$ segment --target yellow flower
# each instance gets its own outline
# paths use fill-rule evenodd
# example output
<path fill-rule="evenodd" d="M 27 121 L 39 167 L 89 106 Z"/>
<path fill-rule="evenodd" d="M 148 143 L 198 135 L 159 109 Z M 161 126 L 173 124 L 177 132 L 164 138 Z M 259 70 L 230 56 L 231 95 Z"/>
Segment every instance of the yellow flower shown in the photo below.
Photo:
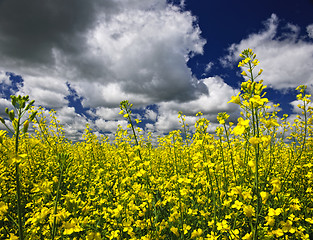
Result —
<path fill-rule="evenodd" d="M 2 143 L 5 135 L 6 133 L 6 131 L 2 130 L 0 130 L 0 143 Z"/>
<path fill-rule="evenodd" d="M 259 193 L 261 194 L 260 195 L 262 199 L 262 203 L 265 204 L 269 196 L 269 193 L 263 191 Z"/>
<path fill-rule="evenodd" d="M 230 207 L 235 208 L 238 210 L 240 210 L 243 204 L 243 203 L 237 200 L 236 200 L 234 204 Z"/>
<path fill-rule="evenodd" d="M 231 96 L 231 100 L 226 103 L 231 103 L 240 104 L 241 102 L 240 96 L 240 92 L 235 96 Z"/>
<path fill-rule="evenodd" d="M 269 208 L 268 212 L 268 216 L 270 216 L 271 217 L 280 215 L 282 213 L 282 209 L 280 208 L 275 209 L 271 208 Z"/>
<path fill-rule="evenodd" d="M 187 234 L 188 232 L 191 228 L 192 227 L 186 224 L 183 224 L 183 228 L 184 234 Z"/>
<path fill-rule="evenodd" d="M 252 61 L 253 65 L 257 66 L 259 63 L 260 62 L 256 59 Z"/>
<path fill-rule="evenodd" d="M 281 183 L 279 179 L 277 178 L 273 178 L 273 181 L 272 179 L 271 183 L 273 186 L 273 190 L 271 192 L 272 196 L 273 195 L 278 192 L 280 192 L 281 188 Z"/>
<path fill-rule="evenodd" d="M 265 224 L 265 225 L 274 226 L 275 222 L 275 218 L 274 218 L 271 216 L 265 216 L 265 220 L 267 221 Z"/>
<path fill-rule="evenodd" d="M 178 237 L 179 237 L 179 233 L 178 228 L 174 227 L 171 227 L 170 230 L 172 232 Z"/>
<path fill-rule="evenodd" d="M 217 222 L 217 230 L 224 232 L 229 230 L 230 227 L 229 226 L 227 221 L 226 220 L 222 220 L 222 222 Z"/>
<path fill-rule="evenodd" d="M 252 60 L 251 59 L 251 58 L 248 57 L 244 59 L 244 63 L 248 64 L 247 63 Z"/>
<path fill-rule="evenodd" d="M 8 209 L 8 207 L 5 203 L 1 201 L 0 204 L 0 220 L 2 220 Z"/>
<path fill-rule="evenodd" d="M 19 240 L 19 238 L 12 233 L 10 233 L 9 236 L 10 237 L 6 240 Z"/>
<path fill-rule="evenodd" d="M 203 230 L 199 228 L 200 229 L 194 230 L 191 234 L 191 239 L 196 238 L 201 236 L 203 232 Z"/>
<path fill-rule="evenodd" d="M 249 162 L 248 160 L 248 165 L 254 173 L 255 171 L 255 161 L 254 160 L 250 160 Z"/>
<path fill-rule="evenodd" d="M 268 100 L 267 98 L 262 98 L 258 95 L 254 95 L 253 97 L 249 99 L 250 105 L 250 106 L 255 108 L 261 106 L 262 106 L 269 101 Z"/>
<path fill-rule="evenodd" d="M 263 139 L 256 137 L 252 137 L 249 139 L 249 143 L 250 142 L 252 146 L 256 146 L 263 141 L 261 140 Z"/>
<path fill-rule="evenodd" d="M 247 73 L 244 71 L 242 71 L 241 75 L 246 76 L 247 76 Z"/>
<path fill-rule="evenodd" d="M 246 216 L 249 217 L 255 216 L 255 208 L 254 210 L 253 206 L 249 205 L 245 205 L 244 207 L 243 205 L 243 210 Z"/>
<path fill-rule="evenodd" d="M 85 239 L 90 240 L 101 240 L 101 234 L 98 232 L 91 232 L 87 234 L 87 238 Z"/>
<path fill-rule="evenodd" d="M 248 233 L 241 239 L 244 240 L 252 240 L 253 236 L 253 234 L 252 233 Z"/>
<path fill-rule="evenodd" d="M 237 126 L 233 129 L 233 133 L 236 135 L 240 135 L 244 133 L 245 130 L 249 125 L 250 120 L 249 119 L 245 120 L 244 119 L 240 117 L 239 119 L 238 117 L 238 122 Z"/>
<path fill-rule="evenodd" d="M 311 224 L 313 224 L 313 218 L 306 218 L 305 221 Z"/>
<path fill-rule="evenodd" d="M 70 222 L 66 222 L 63 224 L 64 230 L 63 234 L 65 235 L 69 235 L 75 232 L 80 232 L 84 230 L 79 226 L 78 220 L 75 218 L 76 219 L 72 219 Z"/>
<path fill-rule="evenodd" d="M 262 136 L 261 139 L 264 149 L 265 148 L 270 144 L 271 140 L 271 136 L 269 135 L 265 136 Z"/>
<path fill-rule="evenodd" d="M 278 230 L 273 230 L 272 233 L 277 237 L 281 237 L 285 234 L 284 233 L 282 229 L 276 229 Z"/>

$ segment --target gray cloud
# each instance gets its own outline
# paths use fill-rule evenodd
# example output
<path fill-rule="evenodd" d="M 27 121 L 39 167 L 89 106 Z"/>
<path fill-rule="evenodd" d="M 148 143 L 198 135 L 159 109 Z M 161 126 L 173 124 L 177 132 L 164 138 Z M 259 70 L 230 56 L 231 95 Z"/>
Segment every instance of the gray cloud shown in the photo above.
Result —
<path fill-rule="evenodd" d="M 24 88 L 19 91 L 38 99 L 43 104 L 49 106 L 54 104 L 48 99 L 42 99 L 42 91 L 48 91 L 51 101 L 54 93 L 58 100 L 57 107 L 67 102 L 60 99 L 69 94 L 65 83 L 70 82 L 84 99 L 83 104 L 88 107 L 109 106 L 118 104 L 122 97 L 141 97 L 141 102 L 150 103 L 175 99 L 181 101 L 186 101 L 195 98 L 204 87 L 202 83 L 193 79 L 191 71 L 186 64 L 192 55 L 202 53 L 205 42 L 200 36 L 201 32 L 194 17 L 189 12 L 185 12 L 178 8 L 167 4 L 166 0 L 149 0 L 144 2 L 137 0 L 112 0 L 104 1 L 96 0 L 92 1 L 74 0 L 65 1 L 59 0 L 49 1 L 31 0 L 27 2 L 21 2 L 17 0 L 3 0 L 0 4 L 0 53 L 3 57 L 0 61 L 0 70 L 13 72 L 22 76 L 25 82 Z"/>
<path fill-rule="evenodd" d="M 138 106 L 143 106 L 174 100 L 177 104 L 194 100 L 199 96 L 208 93 L 208 87 L 201 81 L 195 79 L 187 65 L 188 59 L 197 54 L 202 54 L 205 40 L 201 38 L 201 33 L 195 17 L 183 10 L 184 0 L 180 4 L 182 8 L 175 7 L 164 0 L 95 0 L 91 1 L 79 0 L 30 0 L 26 2 L 15 0 L 0 0 L 0 77 L 1 85 L 8 88 L 11 83 L 5 72 L 10 72 L 22 76 L 24 83 L 18 85 L 16 94 L 29 95 L 39 105 L 57 110 L 57 116 L 65 126 L 70 137 L 74 139 L 79 139 L 79 135 L 84 126 L 88 121 L 85 116 L 77 114 L 74 108 L 70 106 L 67 98 L 71 93 L 67 83 L 77 93 L 77 97 L 82 99 L 82 106 L 91 108 L 89 112 L 95 121 L 90 124 L 98 129 L 102 129 L 113 132 L 121 120 L 115 111 L 121 101 L 127 99 Z M 2 100 L 1 105 L 6 106 L 9 102 Z"/>

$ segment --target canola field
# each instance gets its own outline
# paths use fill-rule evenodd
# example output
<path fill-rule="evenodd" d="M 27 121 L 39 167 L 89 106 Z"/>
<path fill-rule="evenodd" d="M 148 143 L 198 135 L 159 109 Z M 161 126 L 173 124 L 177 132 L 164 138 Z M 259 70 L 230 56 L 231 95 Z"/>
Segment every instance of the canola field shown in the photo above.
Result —
<path fill-rule="evenodd" d="M 229 122 L 227 113 L 220 113 L 216 116 L 219 124 L 214 133 L 207 132 L 210 122 L 199 113 L 193 135 L 189 131 L 183 115 L 178 113 L 183 127 L 157 140 L 157 145 L 151 143 L 152 136 L 144 137 L 138 133 L 136 125 L 140 120 L 132 120 L 131 104 L 126 101 L 121 102 L 121 113 L 129 122 L 127 129 L 117 128 L 114 142 L 109 142 L 107 138 L 98 138 L 87 125 L 82 142 L 72 143 L 65 138 L 62 127 L 52 112 L 48 119 L 41 108 L 35 109 L 28 97 L 12 96 L 13 111 L 5 110 L 9 118 L 0 120 L 8 129 L 0 132 L 0 239 L 85 239 L 89 240 L 112 239 L 197 239 L 205 240 L 234 239 L 252 240 L 261 239 L 313 239 L 313 138 L 311 96 L 306 93 L 306 86 L 298 86 L 299 115 L 289 123 L 288 116 L 278 117 L 279 104 L 270 107 L 265 94 L 266 86 L 259 80 L 262 70 L 254 74 L 254 68 L 260 63 L 250 48 L 242 52 L 239 66 L 248 69 L 241 74 L 247 79 L 242 83 L 240 93 L 228 102 L 240 105 L 242 115 L 235 123 Z M 30 134 L 27 126 L 33 121 L 34 133 Z"/>

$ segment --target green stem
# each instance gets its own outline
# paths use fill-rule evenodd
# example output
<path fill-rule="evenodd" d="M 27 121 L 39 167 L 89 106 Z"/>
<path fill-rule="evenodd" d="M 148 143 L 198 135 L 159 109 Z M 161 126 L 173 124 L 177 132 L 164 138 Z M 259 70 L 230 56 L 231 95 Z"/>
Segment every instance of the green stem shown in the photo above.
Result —
<path fill-rule="evenodd" d="M 61 184 L 63 173 L 64 163 L 62 163 L 61 169 L 58 182 L 57 193 L 54 205 L 54 216 L 52 230 L 52 235 L 51 239 L 54 240 L 56 231 L 56 216 L 58 204 L 59 195 Z"/>
<path fill-rule="evenodd" d="M 20 176 L 19 178 L 19 163 L 16 163 L 15 168 L 16 185 L 17 203 L 18 222 L 18 225 L 19 239 L 22 240 L 24 239 L 23 234 L 22 214 L 21 197 Z M 16 157 L 18 157 L 19 141 L 19 135 L 20 131 L 19 126 L 20 128 L 21 109 L 18 109 L 18 116 L 17 125 L 15 131 L 16 131 L 15 136 L 15 153 Z"/>
<path fill-rule="evenodd" d="M 16 185 L 17 199 L 17 203 L 18 221 L 19 239 L 23 240 L 23 233 L 22 216 L 21 198 L 20 182 L 19 175 L 19 163 L 16 163 Z"/>

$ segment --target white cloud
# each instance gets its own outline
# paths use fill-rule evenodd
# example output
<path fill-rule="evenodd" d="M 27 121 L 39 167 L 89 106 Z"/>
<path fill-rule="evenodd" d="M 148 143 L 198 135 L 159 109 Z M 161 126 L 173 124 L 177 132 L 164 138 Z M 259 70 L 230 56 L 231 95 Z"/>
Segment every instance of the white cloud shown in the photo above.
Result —
<path fill-rule="evenodd" d="M 116 132 L 117 129 L 119 125 L 122 126 L 123 129 L 126 129 L 128 122 L 125 120 L 117 120 L 115 121 L 111 120 L 107 121 L 103 119 L 97 119 L 95 122 L 95 126 L 100 130 L 106 132 Z"/>
<path fill-rule="evenodd" d="M 155 111 L 150 109 L 146 109 L 145 111 L 144 118 L 152 121 L 156 121 L 157 120 L 157 116 L 159 114 Z"/>
<path fill-rule="evenodd" d="M 26 75 L 23 79 L 24 79 L 23 86 L 21 86 L 19 90 L 16 94 L 25 95 L 29 95 L 30 99 L 34 99 L 36 104 L 39 105 L 50 108 L 59 109 L 68 104 L 68 102 L 65 98 L 69 93 L 68 89 L 64 80 L 48 76 L 30 76 Z"/>
<path fill-rule="evenodd" d="M 190 124 L 194 124 L 197 119 L 195 116 L 198 112 L 202 112 L 206 118 L 212 121 L 216 121 L 216 117 L 219 112 L 225 112 L 237 114 L 235 113 L 239 111 L 238 105 L 231 103 L 227 104 L 228 101 L 231 100 L 231 96 L 237 95 L 238 91 L 234 89 L 228 85 L 219 77 L 212 77 L 203 79 L 203 83 L 206 85 L 210 92 L 206 94 L 202 94 L 195 100 L 190 101 L 186 103 L 181 103 L 173 101 L 160 103 L 158 111 L 159 115 L 157 119 L 156 126 L 157 131 L 166 132 L 175 129 L 180 128 L 181 125 L 177 117 L 180 110 L 183 114 L 187 116 L 186 121 Z"/>
<path fill-rule="evenodd" d="M 10 86 L 11 84 L 11 82 L 9 76 L 5 73 L 6 72 L 0 71 L 0 84 L 4 84 Z"/>
<path fill-rule="evenodd" d="M 105 72 L 97 78 L 93 79 L 98 84 L 97 88 L 102 88 L 103 94 L 91 95 L 84 92 L 85 87 L 80 87 L 80 94 L 84 96 L 86 106 L 90 101 L 90 105 L 96 104 L 101 99 L 103 104 L 112 104 L 104 97 L 113 94 L 118 97 L 114 103 L 121 100 L 122 96 L 126 97 L 130 97 L 135 94 L 140 96 L 147 104 L 166 99 L 189 99 L 193 97 L 197 91 L 193 81 L 191 72 L 186 63 L 190 57 L 190 53 L 201 54 L 203 50 L 204 40 L 200 38 L 200 29 L 194 25 L 195 20 L 189 12 L 182 12 L 177 8 L 168 6 L 167 8 L 161 10 L 151 11 L 142 11 L 140 10 L 126 11 L 112 17 L 109 22 L 102 21 L 95 29 L 89 32 L 88 42 L 92 58 L 102 63 Z M 113 102 L 115 98 L 107 97 Z M 78 82 L 77 85 L 85 85 Z"/>
<path fill-rule="evenodd" d="M 229 54 L 221 60 L 225 67 L 239 62 L 239 55 L 243 49 L 251 48 L 256 53 L 258 58 L 260 61 L 260 66 L 256 70 L 257 72 L 259 68 L 265 69 L 262 75 L 265 84 L 277 89 L 283 89 L 294 88 L 301 84 L 313 85 L 313 44 L 300 39 L 299 32 L 299 28 L 295 25 L 287 24 L 286 28 L 292 31 L 280 33 L 277 30 L 279 23 L 278 17 L 274 14 L 265 22 L 265 29 L 257 33 L 251 34 L 247 38 L 242 40 L 237 44 L 232 44 L 229 49 Z"/>
<path fill-rule="evenodd" d="M 120 112 L 120 108 L 112 108 L 98 107 L 95 112 L 96 116 L 97 116 L 102 119 L 109 120 L 115 120 L 119 118 L 120 117 L 119 112 Z"/>
<path fill-rule="evenodd" d="M 308 25 L 306 29 L 309 37 L 312 38 L 313 38 L 313 24 L 309 24 L 311 25 Z"/>
<path fill-rule="evenodd" d="M 206 65 L 205 72 L 206 73 L 210 72 L 210 71 L 214 65 L 214 63 L 212 62 L 210 62 Z"/>

